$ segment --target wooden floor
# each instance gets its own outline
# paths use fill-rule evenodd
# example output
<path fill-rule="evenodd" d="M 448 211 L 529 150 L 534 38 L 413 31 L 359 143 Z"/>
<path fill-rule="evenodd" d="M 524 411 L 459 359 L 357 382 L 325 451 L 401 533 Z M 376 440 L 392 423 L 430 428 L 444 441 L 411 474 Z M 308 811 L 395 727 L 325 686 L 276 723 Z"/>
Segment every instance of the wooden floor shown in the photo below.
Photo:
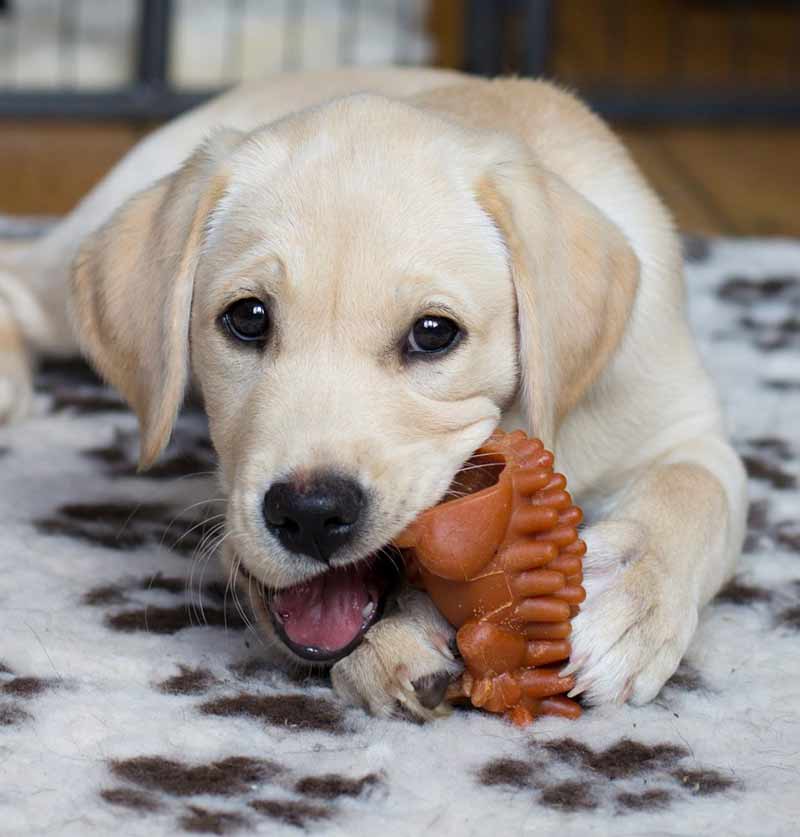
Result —
<path fill-rule="evenodd" d="M 714 127 L 675 127 L 619 127 L 618 132 L 641 167 L 673 212 L 681 229 L 694 233 L 732 235 L 776 235 L 800 237 L 800 128 Z M 149 129 L 124 123 L 92 122 L 0 121 L 0 212 L 20 214 L 63 214 Z"/>
<path fill-rule="evenodd" d="M 723 126 L 719 127 L 652 127 L 619 129 L 618 132 L 651 182 L 671 209 L 681 229 L 690 232 L 739 236 L 800 236 L 800 127 L 753 128 Z"/>

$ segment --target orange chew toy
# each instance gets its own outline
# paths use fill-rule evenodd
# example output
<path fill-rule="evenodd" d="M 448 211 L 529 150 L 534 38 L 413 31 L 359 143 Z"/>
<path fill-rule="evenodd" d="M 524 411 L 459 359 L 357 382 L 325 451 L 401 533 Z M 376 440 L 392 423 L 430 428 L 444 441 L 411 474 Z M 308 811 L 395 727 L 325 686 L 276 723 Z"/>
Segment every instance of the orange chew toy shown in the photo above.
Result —
<path fill-rule="evenodd" d="M 460 472 L 443 502 L 420 515 L 395 541 L 404 550 L 411 581 L 421 583 L 445 618 L 458 629 L 456 637 L 466 672 L 447 691 L 450 701 L 468 700 L 487 711 L 502 714 L 521 726 L 530 723 L 537 715 L 552 714 L 575 718 L 581 713 L 579 705 L 565 695 L 574 685 L 573 677 L 561 678 L 558 673 L 570 656 L 570 621 L 586 596 L 582 583 L 582 560 L 586 547 L 575 531 L 582 518 L 582 511 L 572 503 L 564 476 L 553 472 L 553 455 L 538 441 L 517 430 L 509 434 L 495 432 Z"/>

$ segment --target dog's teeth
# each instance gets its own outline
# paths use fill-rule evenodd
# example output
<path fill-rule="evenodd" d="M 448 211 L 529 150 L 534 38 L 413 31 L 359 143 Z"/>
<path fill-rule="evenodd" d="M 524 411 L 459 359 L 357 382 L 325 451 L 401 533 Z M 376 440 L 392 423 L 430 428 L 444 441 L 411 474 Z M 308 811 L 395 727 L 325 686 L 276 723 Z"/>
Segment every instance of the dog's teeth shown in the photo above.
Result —
<path fill-rule="evenodd" d="M 365 619 L 371 616 L 375 609 L 375 604 L 373 601 L 369 601 L 362 610 L 362 615 Z"/>

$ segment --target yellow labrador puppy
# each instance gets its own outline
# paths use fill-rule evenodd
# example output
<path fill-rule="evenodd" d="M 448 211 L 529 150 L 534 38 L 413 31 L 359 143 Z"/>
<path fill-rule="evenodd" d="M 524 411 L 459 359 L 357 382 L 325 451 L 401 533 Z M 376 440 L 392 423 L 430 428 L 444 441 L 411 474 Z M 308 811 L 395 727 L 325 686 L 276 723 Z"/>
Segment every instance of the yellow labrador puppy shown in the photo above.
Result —
<path fill-rule="evenodd" d="M 419 512 L 440 500 L 460 466 L 496 426 L 523 427 L 553 448 L 587 517 L 586 603 L 573 625 L 575 689 L 594 701 L 650 701 L 676 668 L 693 635 L 700 610 L 730 574 L 742 541 L 746 502 L 743 469 L 725 437 L 719 404 L 687 327 L 680 248 L 669 216 L 606 126 L 571 96 L 547 83 L 522 80 L 485 81 L 443 71 L 384 71 L 287 76 L 238 89 L 160 129 L 134 149 L 44 242 L 0 266 L 0 408 L 8 419 L 24 413 L 29 385 L 28 354 L 73 351 L 80 344 L 96 367 L 127 399 L 141 420 L 141 466 L 152 464 L 166 443 L 189 382 L 202 391 L 228 503 L 224 560 L 246 589 L 273 645 L 293 660 L 329 666 L 339 694 L 384 715 L 401 705 L 421 719 L 441 714 L 443 689 L 460 665 L 451 652 L 452 631 L 421 593 L 390 586 L 386 545 Z M 65 312 L 71 287 L 75 338 Z"/>

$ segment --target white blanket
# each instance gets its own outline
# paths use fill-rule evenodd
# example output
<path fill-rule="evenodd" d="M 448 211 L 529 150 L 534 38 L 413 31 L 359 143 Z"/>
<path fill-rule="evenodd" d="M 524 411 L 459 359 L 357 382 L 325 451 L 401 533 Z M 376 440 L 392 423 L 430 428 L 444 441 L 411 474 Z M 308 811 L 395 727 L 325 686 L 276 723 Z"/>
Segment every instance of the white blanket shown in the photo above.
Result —
<path fill-rule="evenodd" d="M 376 720 L 340 704 L 324 679 L 293 680 L 265 665 L 258 635 L 246 627 L 208 549 L 219 507 L 194 504 L 213 497 L 213 460 L 199 410 L 186 409 L 164 463 L 149 475 L 135 476 L 135 421 L 119 400 L 79 366 L 49 366 L 40 375 L 35 418 L 0 432 L 0 834 L 18 835 L 298 834 L 301 829 L 329 835 L 589 835 L 784 835 L 800 833 L 800 490 L 800 244 L 754 241 L 688 242 L 691 314 L 704 355 L 723 392 L 736 444 L 748 462 L 753 502 L 748 540 L 737 579 L 706 611 L 685 662 L 654 704 L 590 709 L 576 722 L 548 718 L 523 731 L 478 712 L 459 711 L 446 720 L 422 727 L 404 720 Z"/>

